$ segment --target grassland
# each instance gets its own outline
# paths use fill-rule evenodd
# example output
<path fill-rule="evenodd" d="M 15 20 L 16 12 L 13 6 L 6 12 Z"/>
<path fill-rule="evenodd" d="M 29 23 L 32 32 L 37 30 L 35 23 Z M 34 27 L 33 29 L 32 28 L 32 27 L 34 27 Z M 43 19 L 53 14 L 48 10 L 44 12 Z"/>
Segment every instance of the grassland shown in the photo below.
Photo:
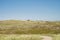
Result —
<path fill-rule="evenodd" d="M 0 34 L 0 40 L 43 40 L 45 38 L 41 36 L 45 36 L 45 35 L 40 35 L 40 34 L 22 34 L 21 36 L 20 34 L 9 34 L 7 35 L 7 34 Z M 60 34 L 57 35 L 52 35 L 52 36 L 51 35 L 47 37 L 51 37 L 52 38 L 52 40 L 60 40 Z M 46 38 L 46 37 L 45 37 Z M 49 39 L 48 40 L 49 40 Z"/>
<path fill-rule="evenodd" d="M 60 34 L 60 21 L 37 21 L 25 20 L 24 21 L 20 20 L 3 20 L 5 21 L 0 21 L 0 34 Z"/>
<path fill-rule="evenodd" d="M 49 40 L 47 39 L 54 40 L 60 40 L 60 21 L 40 21 L 36 20 L 38 21 L 26 20 L 2 20 L 4 21 L 0 21 L 0 40 Z"/>
<path fill-rule="evenodd" d="M 54 35 L 53 40 L 60 40 L 60 34 L 56 35 Z"/>
<path fill-rule="evenodd" d="M 0 40 L 41 40 L 41 39 L 40 35 L 26 35 L 22 34 L 24 35 L 14 34 L 9 35 L 3 34 L 4 35 L 0 35 Z"/>

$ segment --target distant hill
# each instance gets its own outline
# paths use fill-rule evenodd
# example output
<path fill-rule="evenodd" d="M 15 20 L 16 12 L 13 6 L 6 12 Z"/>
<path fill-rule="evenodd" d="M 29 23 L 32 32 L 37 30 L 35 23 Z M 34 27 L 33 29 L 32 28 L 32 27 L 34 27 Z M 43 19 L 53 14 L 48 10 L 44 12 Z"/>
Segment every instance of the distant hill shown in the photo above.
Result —
<path fill-rule="evenodd" d="M 40 21 L 36 20 L 38 21 L 26 20 L 2 20 L 4 21 L 0 21 L 0 34 L 60 34 L 60 21 Z"/>

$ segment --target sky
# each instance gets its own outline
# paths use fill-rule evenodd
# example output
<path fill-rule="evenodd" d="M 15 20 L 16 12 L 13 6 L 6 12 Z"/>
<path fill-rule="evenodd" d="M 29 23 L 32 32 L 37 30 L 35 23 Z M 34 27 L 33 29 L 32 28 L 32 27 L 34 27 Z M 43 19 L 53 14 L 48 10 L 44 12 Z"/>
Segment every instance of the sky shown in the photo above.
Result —
<path fill-rule="evenodd" d="M 10 19 L 15 20 L 29 20 L 27 19 L 34 20 L 53 20 L 54 21 L 59 20 L 60 22 L 60 0 L 0 0 L 0 20 L 12 20 Z"/>

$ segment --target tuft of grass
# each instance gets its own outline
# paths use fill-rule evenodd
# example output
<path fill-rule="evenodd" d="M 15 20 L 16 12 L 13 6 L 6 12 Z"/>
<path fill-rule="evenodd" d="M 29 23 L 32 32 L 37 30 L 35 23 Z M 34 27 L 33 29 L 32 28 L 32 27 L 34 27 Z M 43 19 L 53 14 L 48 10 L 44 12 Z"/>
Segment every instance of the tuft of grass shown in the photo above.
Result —
<path fill-rule="evenodd" d="M 44 34 L 45 35 L 35 34 L 21 34 L 23 35 L 17 34 L 0 34 L 0 40 L 42 40 L 44 38 L 40 36 L 47 36 L 47 33 L 46 35 Z M 60 40 L 60 34 L 57 35 L 53 34 L 48 36 L 52 37 L 52 39 L 55 40 Z M 52 36 L 52 35 L 53 35 L 54 36 Z"/>
<path fill-rule="evenodd" d="M 41 40 L 41 39 L 40 35 L 0 35 L 0 40 Z"/>

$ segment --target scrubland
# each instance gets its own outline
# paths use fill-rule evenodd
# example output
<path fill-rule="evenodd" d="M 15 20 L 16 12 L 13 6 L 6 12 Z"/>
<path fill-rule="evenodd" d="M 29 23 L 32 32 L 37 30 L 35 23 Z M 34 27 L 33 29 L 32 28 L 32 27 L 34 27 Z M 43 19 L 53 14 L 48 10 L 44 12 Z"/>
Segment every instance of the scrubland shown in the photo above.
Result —
<path fill-rule="evenodd" d="M 60 32 L 60 21 L 37 21 L 25 20 L 24 21 L 20 20 L 3 20 L 5 21 L 0 21 L 0 34 L 59 34 Z"/>
<path fill-rule="evenodd" d="M 40 21 L 36 20 L 37 21 L 29 20 L 2 20 L 4 21 L 0 21 L 0 40 L 48 40 L 50 37 L 51 39 L 50 40 L 60 40 L 60 21 L 42 21 L 38 20 Z M 43 37 L 42 38 L 42 36 L 43 36 Z M 45 37 L 45 38 L 44 39 L 44 37 Z M 46 39 L 46 38 L 47 38 L 48 39 Z"/>

